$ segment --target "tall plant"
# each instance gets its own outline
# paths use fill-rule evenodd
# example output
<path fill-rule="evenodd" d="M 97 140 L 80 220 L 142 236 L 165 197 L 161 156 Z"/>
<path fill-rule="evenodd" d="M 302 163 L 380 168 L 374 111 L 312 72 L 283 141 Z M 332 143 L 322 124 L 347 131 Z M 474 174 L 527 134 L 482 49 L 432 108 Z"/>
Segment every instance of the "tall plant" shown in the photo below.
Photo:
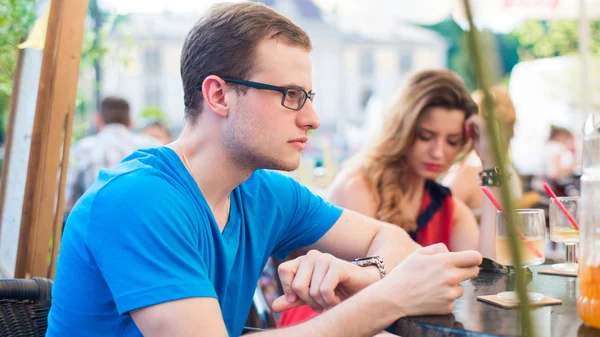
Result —
<path fill-rule="evenodd" d="M 469 49 L 472 61 L 473 68 L 478 86 L 484 92 L 484 108 L 488 113 L 486 120 L 487 138 L 492 146 L 495 160 L 501 171 L 506 172 L 507 164 L 506 151 L 501 150 L 502 146 L 499 135 L 499 126 L 495 114 L 495 105 L 488 90 L 491 86 L 490 75 L 486 70 L 495 65 L 486 63 L 486 61 L 491 59 L 482 54 L 486 51 L 480 47 L 486 44 L 481 43 L 480 35 L 473 22 L 473 17 L 469 0 L 463 0 L 464 5 L 470 28 L 467 35 Z M 509 225 L 506 227 L 509 235 L 510 249 L 515 266 L 521 266 L 522 256 L 519 247 L 520 247 L 515 225 L 515 220 L 512 212 L 513 208 L 509 184 L 501 184 L 500 188 L 501 194 L 501 199 L 505 209 Z M 522 320 L 521 330 L 521 336 L 534 336 L 533 326 L 531 320 L 529 305 L 526 286 L 527 285 L 526 274 L 522 268 L 516 268 L 516 289 L 521 304 L 520 308 Z"/>

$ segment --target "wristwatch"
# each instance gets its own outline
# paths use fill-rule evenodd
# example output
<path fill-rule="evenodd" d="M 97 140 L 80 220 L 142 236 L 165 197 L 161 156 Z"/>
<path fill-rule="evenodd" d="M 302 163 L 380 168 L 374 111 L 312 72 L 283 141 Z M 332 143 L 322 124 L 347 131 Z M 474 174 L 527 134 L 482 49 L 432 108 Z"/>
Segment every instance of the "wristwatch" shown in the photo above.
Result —
<path fill-rule="evenodd" d="M 382 258 L 378 256 L 371 256 L 373 257 L 368 257 L 353 259 L 352 263 L 362 267 L 375 265 L 373 266 L 377 266 L 378 269 L 382 278 L 386 276 L 386 271 L 384 262 Z"/>
<path fill-rule="evenodd" d="M 511 175 L 508 172 L 500 170 L 501 169 L 497 167 L 495 167 L 490 169 L 484 170 L 478 174 L 481 180 L 481 186 L 501 186 L 505 182 L 509 180 Z"/>

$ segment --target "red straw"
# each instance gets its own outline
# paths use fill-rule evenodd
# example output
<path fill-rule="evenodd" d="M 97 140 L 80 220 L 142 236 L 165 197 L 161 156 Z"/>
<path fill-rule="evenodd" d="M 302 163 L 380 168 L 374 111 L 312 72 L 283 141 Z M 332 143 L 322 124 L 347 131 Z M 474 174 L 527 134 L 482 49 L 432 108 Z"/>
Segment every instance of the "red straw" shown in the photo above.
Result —
<path fill-rule="evenodd" d="M 578 230 L 579 230 L 579 227 L 576 221 L 564 206 L 558 199 L 558 198 L 547 183 L 545 182 L 544 181 L 543 186 L 546 191 L 555 202 L 556 204 L 563 213 L 571 223 L 574 228 Z"/>
<path fill-rule="evenodd" d="M 499 202 L 488 188 L 484 186 L 481 187 L 481 188 L 483 192 L 497 209 L 497 210 L 502 211 L 504 210 Z M 516 230 L 516 231 L 518 235 L 525 243 L 528 247 L 538 258 L 542 258 L 543 256 L 539 250 L 534 246 L 532 242 L 526 241 L 526 238 L 522 232 L 517 229 Z"/>
<path fill-rule="evenodd" d="M 499 202 L 494 196 L 491 191 L 486 186 L 481 187 L 481 188 L 483 192 L 497 209 L 497 210 L 502 211 L 503 211 L 503 208 Z"/>

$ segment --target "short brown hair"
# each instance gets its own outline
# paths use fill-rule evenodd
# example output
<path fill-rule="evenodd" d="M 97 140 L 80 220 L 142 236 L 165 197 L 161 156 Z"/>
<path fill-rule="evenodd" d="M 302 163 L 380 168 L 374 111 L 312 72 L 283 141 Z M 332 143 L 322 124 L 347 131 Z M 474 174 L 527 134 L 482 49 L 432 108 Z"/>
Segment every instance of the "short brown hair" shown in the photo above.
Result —
<path fill-rule="evenodd" d="M 516 119 L 516 112 L 508 91 L 506 88 L 500 85 L 496 85 L 489 89 L 489 93 L 495 106 L 495 115 L 497 119 L 502 120 L 514 126 Z M 484 96 L 482 90 L 477 90 L 472 95 L 473 99 L 478 106 L 480 115 L 484 118 L 488 117 L 484 105 Z"/>
<path fill-rule="evenodd" d="M 572 133 L 566 128 L 555 125 L 551 125 L 550 128 L 550 133 L 549 140 L 554 140 L 557 136 L 562 135 L 563 135 L 567 137 L 573 137 Z"/>
<path fill-rule="evenodd" d="M 255 49 L 263 39 L 280 39 L 285 43 L 295 46 L 299 46 L 309 51 L 312 49 L 310 39 L 304 31 L 288 19 L 263 4 L 250 2 L 244 2 L 235 4 L 225 3 L 214 5 L 194 26 L 188 34 L 182 49 L 181 64 L 181 75 L 183 84 L 185 112 L 186 120 L 192 124 L 196 122 L 201 110 L 202 93 L 195 88 L 202 84 L 206 77 L 210 75 L 240 79 L 247 79 L 253 69 Z"/>
<path fill-rule="evenodd" d="M 110 96 L 105 98 L 101 101 L 100 107 L 100 111 L 103 121 L 105 125 L 119 123 L 117 124 L 129 125 L 130 121 L 130 107 L 128 102 L 124 99 L 119 97 Z"/>

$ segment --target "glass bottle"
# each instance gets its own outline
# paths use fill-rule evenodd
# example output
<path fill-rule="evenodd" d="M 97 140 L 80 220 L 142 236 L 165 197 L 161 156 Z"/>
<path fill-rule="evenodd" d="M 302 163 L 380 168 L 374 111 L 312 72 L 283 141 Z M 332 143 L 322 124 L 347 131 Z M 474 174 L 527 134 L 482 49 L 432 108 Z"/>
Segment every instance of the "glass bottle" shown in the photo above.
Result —
<path fill-rule="evenodd" d="M 584 127 L 584 136 L 581 187 L 581 209 L 579 269 L 580 287 L 580 295 L 577 302 L 578 313 L 585 324 L 600 329 L 600 115 L 589 114 Z"/>

